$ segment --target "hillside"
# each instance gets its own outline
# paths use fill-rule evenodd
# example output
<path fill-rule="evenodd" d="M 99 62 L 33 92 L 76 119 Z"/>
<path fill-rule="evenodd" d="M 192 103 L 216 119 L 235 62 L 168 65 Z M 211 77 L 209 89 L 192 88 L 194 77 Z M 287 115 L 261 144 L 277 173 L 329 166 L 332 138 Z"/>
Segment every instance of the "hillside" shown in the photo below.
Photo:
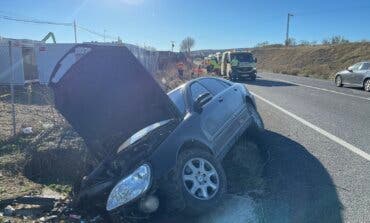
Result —
<path fill-rule="evenodd" d="M 267 47 L 255 48 L 252 51 L 258 59 L 258 68 L 261 70 L 287 74 L 308 76 L 328 79 L 332 78 L 335 73 L 357 62 L 365 60 L 370 60 L 370 42 L 364 43 L 353 43 L 334 45 L 301 46 L 272 48 Z"/>

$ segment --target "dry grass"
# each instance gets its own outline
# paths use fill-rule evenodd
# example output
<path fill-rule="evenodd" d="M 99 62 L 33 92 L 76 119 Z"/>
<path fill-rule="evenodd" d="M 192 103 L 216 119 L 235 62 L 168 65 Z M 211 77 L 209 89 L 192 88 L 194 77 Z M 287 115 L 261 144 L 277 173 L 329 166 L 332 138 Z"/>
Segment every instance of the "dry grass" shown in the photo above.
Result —
<path fill-rule="evenodd" d="M 370 42 L 366 42 L 362 43 L 351 43 L 335 45 L 300 46 L 292 47 L 268 48 L 270 47 L 262 48 L 257 48 L 252 51 L 258 59 L 258 69 L 268 71 L 293 75 L 311 76 L 326 79 L 332 78 L 335 73 L 357 62 L 365 60 L 370 60 Z"/>

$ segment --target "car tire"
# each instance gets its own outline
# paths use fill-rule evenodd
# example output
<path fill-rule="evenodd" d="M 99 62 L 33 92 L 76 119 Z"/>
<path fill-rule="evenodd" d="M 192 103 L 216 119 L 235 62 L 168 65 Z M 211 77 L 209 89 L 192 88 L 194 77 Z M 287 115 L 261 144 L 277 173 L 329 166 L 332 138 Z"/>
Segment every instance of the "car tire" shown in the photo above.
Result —
<path fill-rule="evenodd" d="M 249 111 L 249 112 L 253 119 L 253 123 L 251 124 L 250 128 L 247 129 L 246 134 L 247 136 L 252 138 L 253 139 L 259 140 L 259 139 L 261 135 L 264 131 L 264 125 L 263 121 L 261 117 L 257 111 L 255 107 L 251 102 L 247 102 L 247 108 Z"/>
<path fill-rule="evenodd" d="M 202 149 L 196 148 L 192 148 L 181 152 L 178 158 L 173 181 L 174 188 L 170 192 L 172 198 L 178 196 L 177 202 L 183 202 L 183 204 L 175 204 L 175 206 L 182 206 L 182 212 L 187 215 L 197 216 L 205 212 L 215 206 L 222 198 L 226 190 L 227 185 L 225 173 L 221 164 L 212 154 Z"/>
<path fill-rule="evenodd" d="M 235 81 L 235 77 L 232 72 L 229 72 L 228 74 L 229 80 L 234 82 Z"/>
<path fill-rule="evenodd" d="M 256 80 L 256 74 L 255 74 L 251 76 L 251 80 L 254 81 Z"/>
<path fill-rule="evenodd" d="M 365 80 L 363 86 L 365 91 L 370 92 L 370 79 L 366 79 L 368 80 Z"/>
<path fill-rule="evenodd" d="M 335 79 L 335 83 L 337 87 L 342 87 L 343 86 L 342 81 L 342 77 L 339 75 L 337 75 Z"/>

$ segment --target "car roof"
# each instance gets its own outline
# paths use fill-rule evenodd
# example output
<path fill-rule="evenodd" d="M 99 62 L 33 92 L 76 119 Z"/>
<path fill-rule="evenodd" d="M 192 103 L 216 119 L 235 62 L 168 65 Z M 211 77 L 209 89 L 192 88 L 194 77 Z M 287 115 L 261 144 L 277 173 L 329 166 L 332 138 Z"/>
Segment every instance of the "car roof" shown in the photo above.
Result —
<path fill-rule="evenodd" d="M 182 88 L 184 88 L 191 85 L 193 83 L 203 79 L 209 79 L 209 78 L 218 80 L 228 83 L 232 85 L 233 83 L 228 81 L 225 79 L 219 77 L 209 76 L 203 76 L 205 77 L 201 77 L 194 79 L 192 79 L 185 83 L 168 92 L 167 94 L 170 94 Z"/>

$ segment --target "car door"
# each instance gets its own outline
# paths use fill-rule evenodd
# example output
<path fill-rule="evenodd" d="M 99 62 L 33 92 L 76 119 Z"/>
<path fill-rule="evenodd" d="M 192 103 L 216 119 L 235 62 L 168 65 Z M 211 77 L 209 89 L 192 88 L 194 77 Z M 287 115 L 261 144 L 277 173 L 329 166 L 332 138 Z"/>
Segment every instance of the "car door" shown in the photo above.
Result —
<path fill-rule="evenodd" d="M 191 99 L 193 102 L 201 95 L 205 93 L 209 93 L 214 97 L 209 102 L 202 107 L 202 112 L 198 115 L 200 115 L 200 125 L 203 132 L 206 136 L 208 140 L 212 142 L 218 137 L 223 125 L 228 119 L 228 115 L 226 110 L 220 110 L 223 106 L 223 100 L 218 96 L 213 95 L 211 92 L 198 82 L 191 83 L 190 89 Z"/>
<path fill-rule="evenodd" d="M 219 105 L 217 112 L 217 116 L 221 115 L 226 116 L 223 120 L 223 123 L 220 124 L 220 129 L 214 142 L 217 146 L 218 149 L 222 149 L 223 145 L 225 145 L 232 137 L 237 132 L 240 127 L 239 119 L 241 112 L 245 106 L 242 94 L 238 88 L 234 86 L 220 80 L 213 78 L 205 78 L 198 81 L 205 87 L 213 94 L 214 94 L 218 101 L 223 101 Z"/>
<path fill-rule="evenodd" d="M 359 69 L 362 64 L 363 63 L 358 63 L 351 66 L 348 68 L 348 73 L 347 71 L 346 75 L 343 75 L 343 83 L 347 84 L 351 84 L 351 85 L 355 84 L 355 76 L 356 76 Z"/>
<path fill-rule="evenodd" d="M 365 62 L 367 63 L 362 63 L 358 70 L 354 71 L 353 74 L 353 84 L 359 85 L 361 86 L 363 85 L 363 81 L 365 76 L 370 69 L 370 63 L 369 63 Z"/>

